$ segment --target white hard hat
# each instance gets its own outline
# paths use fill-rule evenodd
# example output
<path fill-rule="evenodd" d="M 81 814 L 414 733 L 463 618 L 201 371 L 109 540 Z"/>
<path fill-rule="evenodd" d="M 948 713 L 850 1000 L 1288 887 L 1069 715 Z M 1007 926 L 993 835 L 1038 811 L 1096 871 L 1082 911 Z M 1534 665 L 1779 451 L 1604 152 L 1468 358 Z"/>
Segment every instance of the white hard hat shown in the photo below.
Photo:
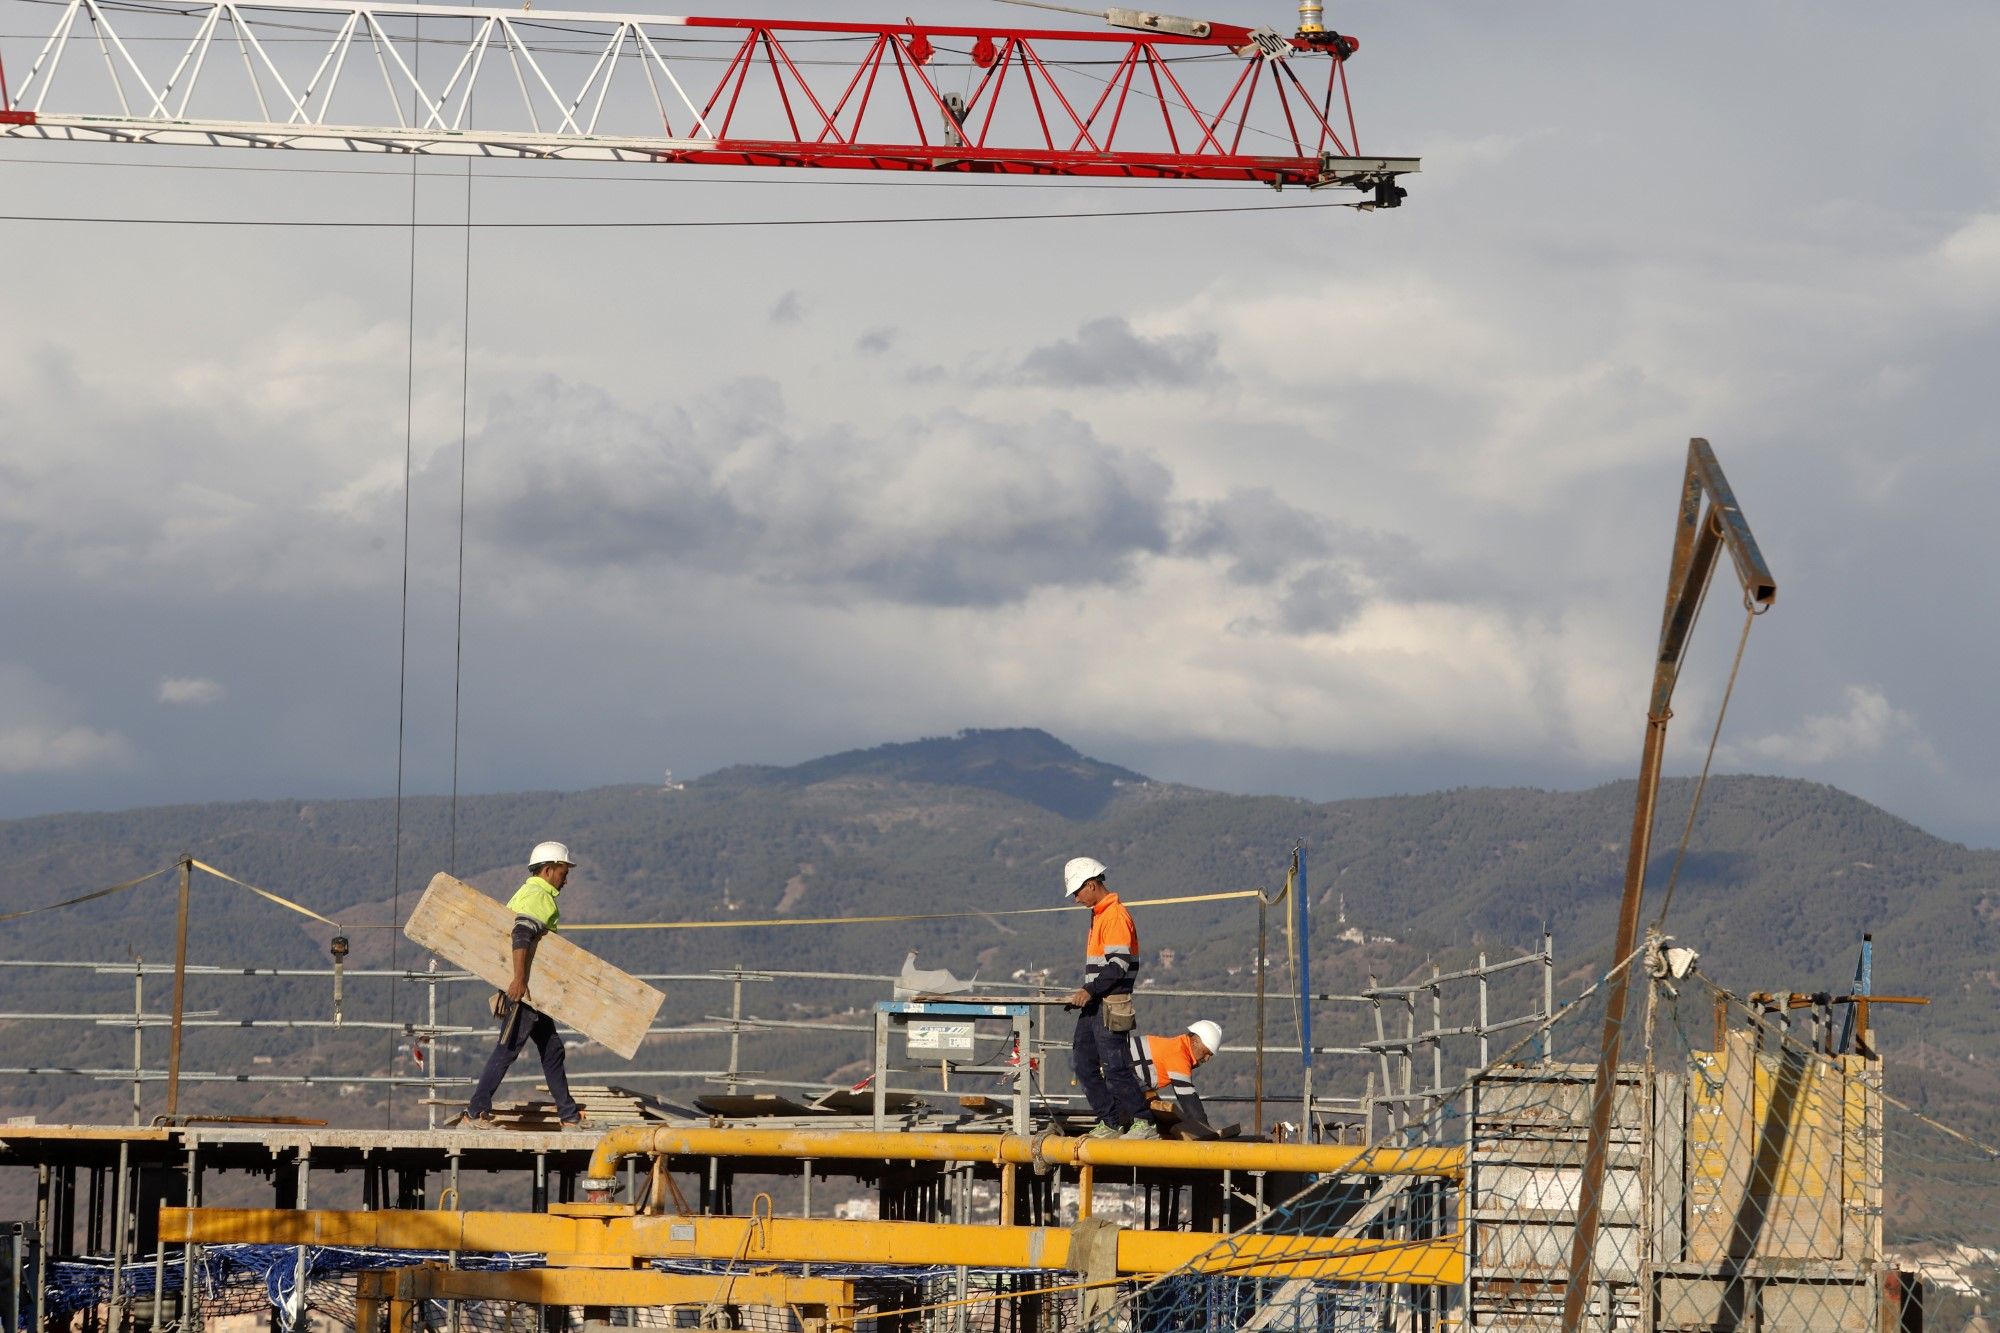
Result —
<path fill-rule="evenodd" d="M 535 845 L 527 863 L 531 867 L 548 863 L 575 864 L 565 843 L 553 841 L 546 841 Z"/>
<path fill-rule="evenodd" d="M 1219 1053 L 1222 1041 L 1222 1031 L 1218 1024 L 1209 1020 L 1198 1020 L 1189 1024 L 1186 1031 L 1196 1037 L 1211 1054 Z"/>
<path fill-rule="evenodd" d="M 1077 857 L 1069 860 L 1064 868 L 1065 897 L 1074 897 L 1084 884 L 1090 880 L 1107 874 L 1108 869 L 1104 864 L 1090 857 Z"/>

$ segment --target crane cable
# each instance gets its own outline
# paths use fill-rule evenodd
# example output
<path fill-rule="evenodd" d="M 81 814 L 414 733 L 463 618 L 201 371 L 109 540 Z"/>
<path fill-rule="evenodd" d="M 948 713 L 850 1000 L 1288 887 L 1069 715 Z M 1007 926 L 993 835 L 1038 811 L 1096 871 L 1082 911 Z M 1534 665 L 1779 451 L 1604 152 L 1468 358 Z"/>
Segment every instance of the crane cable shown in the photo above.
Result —
<path fill-rule="evenodd" d="M 1746 598 L 1746 614 L 1724 693 L 1720 702 L 1703 765 L 1692 795 L 1686 821 L 1661 905 L 1655 920 L 1655 928 L 1662 928 L 1673 899 L 1717 748 L 1720 733 L 1736 683 L 1751 629 L 1759 613 Z"/>
<path fill-rule="evenodd" d="M 415 156 L 410 162 L 406 320 L 406 386 L 398 678 L 398 694 L 392 860 L 392 920 L 400 920 L 400 878 L 405 770 L 408 666 L 410 562 L 414 436 L 415 316 L 416 311 L 419 172 Z M 390 1017 L 396 1015 L 399 931 L 391 934 Z M 394 1098 L 392 1092 L 385 1094 L 385 1128 L 394 1128 Z M 389 1072 L 393 1075 L 397 1045 L 396 1032 L 389 1032 Z M 414 78 L 420 82 L 422 49 L 419 44 L 414 53 Z M 412 91 L 412 114 L 415 118 L 419 93 Z"/>
<path fill-rule="evenodd" d="M 462 228 L 469 225 L 480 230 L 647 230 L 941 224 L 1133 218 L 1350 209 L 1370 212 L 1375 206 L 1366 200 L 1340 203 L 1270 204 L 1154 209 L 1095 210 L 1015 214 L 989 214 L 836 218 L 588 221 L 470 222 L 416 222 L 355 220 L 295 219 L 169 218 L 102 215 L 66 216 L 32 214 L 0 214 L 0 222 L 154 226 L 206 226 L 236 228 L 316 228 L 358 230 Z"/>

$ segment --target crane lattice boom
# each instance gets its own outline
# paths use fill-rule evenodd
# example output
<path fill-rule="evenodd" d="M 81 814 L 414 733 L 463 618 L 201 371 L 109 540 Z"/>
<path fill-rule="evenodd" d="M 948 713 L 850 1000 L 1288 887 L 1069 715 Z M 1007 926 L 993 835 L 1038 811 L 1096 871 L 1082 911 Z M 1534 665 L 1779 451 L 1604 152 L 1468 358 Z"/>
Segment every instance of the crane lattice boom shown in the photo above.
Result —
<path fill-rule="evenodd" d="M 328 0 L 267 3 L 70 0 L 30 62 L 0 60 L 18 73 L 11 95 L 0 88 L 0 137 L 674 163 L 1213 180 L 1373 188 L 1384 203 L 1401 197 L 1393 178 L 1418 168 L 1414 159 L 1361 155 L 1345 75 L 1356 42 L 1331 32 L 1284 38 L 1268 31 L 1110 10 L 1118 22 L 1159 23 L 1182 31 L 1066 30 L 687 17 Z"/>

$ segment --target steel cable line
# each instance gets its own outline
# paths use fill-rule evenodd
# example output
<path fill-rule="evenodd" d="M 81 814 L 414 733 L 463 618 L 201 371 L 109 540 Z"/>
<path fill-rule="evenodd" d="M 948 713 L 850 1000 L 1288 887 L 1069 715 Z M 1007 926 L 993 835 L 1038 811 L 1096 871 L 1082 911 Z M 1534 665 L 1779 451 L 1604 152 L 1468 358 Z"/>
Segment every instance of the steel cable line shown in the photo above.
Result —
<path fill-rule="evenodd" d="M 400 877 L 405 769 L 410 564 L 414 435 L 415 315 L 416 311 L 418 219 L 420 174 L 414 157 L 410 161 L 406 327 L 406 399 L 403 486 L 402 549 L 399 628 L 398 690 L 392 864 L 392 920 L 400 920 Z M 385 1128 L 394 1126 L 394 1091 L 385 1094 Z M 396 1018 L 397 978 L 392 974 L 389 991 L 390 1019 Z M 396 969 L 400 931 L 390 935 L 391 969 Z M 388 1072 L 393 1076 L 395 1069 L 396 1035 L 391 1030 Z M 416 76 L 420 82 L 422 48 L 413 53 Z M 412 116 L 417 115 L 419 94 L 412 90 Z"/>
<path fill-rule="evenodd" d="M 1335 203 L 1225 206 L 1172 209 L 1097 210 L 1038 213 L 842 218 L 588 221 L 471 222 L 476 230 L 640 230 L 952 224 L 1190 216 L 1372 208 L 1367 201 Z M 464 222 L 400 222 L 357 220 L 287 219 L 169 218 L 99 215 L 0 214 L 0 222 L 141 226 L 360 230 L 462 228 Z"/>
<path fill-rule="evenodd" d="M 699 168 L 700 174 L 657 174 L 503 170 L 471 172 L 479 179 L 502 181 L 543 181 L 632 183 L 652 185 L 753 186 L 792 188 L 984 189 L 1017 190 L 1146 190 L 1172 186 L 1174 194 L 1192 191 L 1243 191 L 1251 185 L 1246 182 L 1217 183 L 1138 178 L 1127 179 L 1071 178 L 1056 180 L 1005 178 L 959 178 L 918 171 L 901 173 L 904 179 L 824 179 L 791 175 L 782 179 L 720 175 L 715 168 Z M 116 159 L 50 158 L 0 155 L 0 164 L 97 167 L 175 171 L 199 171 L 339 177 L 356 176 L 406 178 L 403 171 L 378 168 L 271 164 L 246 165 L 184 162 L 141 162 Z M 148 145 L 152 147 L 181 147 L 177 145 Z"/>

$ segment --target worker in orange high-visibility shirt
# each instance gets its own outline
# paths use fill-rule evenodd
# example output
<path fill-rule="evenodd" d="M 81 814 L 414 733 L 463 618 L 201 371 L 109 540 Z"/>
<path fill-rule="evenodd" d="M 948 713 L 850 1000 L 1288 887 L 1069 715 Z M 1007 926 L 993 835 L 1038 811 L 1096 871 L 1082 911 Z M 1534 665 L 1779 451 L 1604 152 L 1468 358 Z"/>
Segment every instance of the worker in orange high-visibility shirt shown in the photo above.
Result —
<path fill-rule="evenodd" d="M 1129 1041 L 1133 1068 L 1155 1104 L 1164 1101 L 1171 1105 L 1176 1121 L 1201 1131 L 1213 1130 L 1193 1081 L 1193 1071 L 1212 1057 L 1221 1048 L 1222 1034 L 1219 1025 L 1207 1019 L 1190 1023 L 1182 1035 L 1170 1036 L 1133 1034 Z"/>
<path fill-rule="evenodd" d="M 1073 1036 L 1072 1061 L 1076 1078 L 1099 1122 L 1087 1136 L 1157 1138 L 1159 1132 L 1146 1112 L 1146 1094 L 1131 1065 L 1128 1037 L 1137 1027 L 1133 995 L 1140 958 L 1137 932 L 1129 911 L 1106 885 L 1107 867 L 1091 857 L 1069 859 L 1064 868 L 1065 896 L 1092 910 L 1083 985 L 1068 995 L 1066 1005 L 1079 1011 Z"/>

